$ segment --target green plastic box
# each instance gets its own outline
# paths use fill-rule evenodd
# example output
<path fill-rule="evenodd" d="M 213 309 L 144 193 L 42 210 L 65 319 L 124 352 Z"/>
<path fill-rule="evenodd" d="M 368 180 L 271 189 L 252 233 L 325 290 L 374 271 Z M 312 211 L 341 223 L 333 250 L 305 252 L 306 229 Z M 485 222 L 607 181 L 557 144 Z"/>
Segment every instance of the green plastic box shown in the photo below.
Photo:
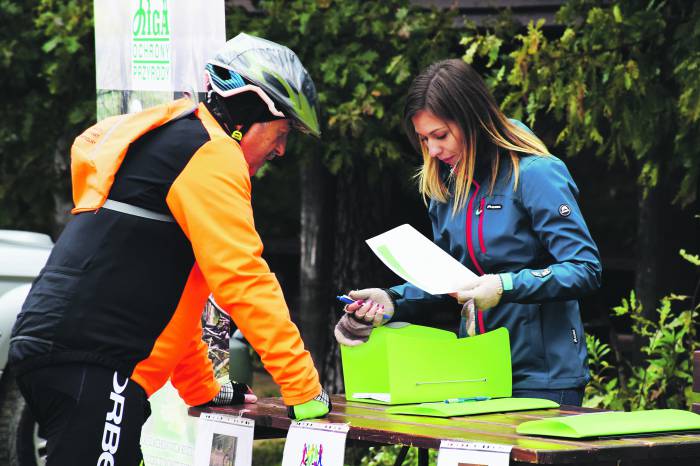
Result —
<path fill-rule="evenodd" d="M 504 327 L 482 335 L 460 339 L 452 332 L 424 326 L 395 323 L 374 329 L 367 343 L 354 347 L 341 346 L 341 354 L 347 400 L 386 404 L 403 404 L 441 401 L 453 398 L 483 396 L 494 398 L 499 397 L 510 397 L 512 393 L 512 372 L 508 331 Z"/>

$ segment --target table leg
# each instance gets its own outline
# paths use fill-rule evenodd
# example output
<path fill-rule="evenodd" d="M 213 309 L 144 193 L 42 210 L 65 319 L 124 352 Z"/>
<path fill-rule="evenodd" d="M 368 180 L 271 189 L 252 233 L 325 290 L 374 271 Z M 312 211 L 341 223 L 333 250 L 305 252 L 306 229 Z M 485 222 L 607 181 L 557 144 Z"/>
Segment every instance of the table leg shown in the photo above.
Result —
<path fill-rule="evenodd" d="M 409 446 L 403 445 L 397 457 L 394 466 L 401 466 L 408 452 Z"/>
<path fill-rule="evenodd" d="M 418 466 L 429 466 L 429 450 L 424 448 L 419 448 L 418 451 Z"/>

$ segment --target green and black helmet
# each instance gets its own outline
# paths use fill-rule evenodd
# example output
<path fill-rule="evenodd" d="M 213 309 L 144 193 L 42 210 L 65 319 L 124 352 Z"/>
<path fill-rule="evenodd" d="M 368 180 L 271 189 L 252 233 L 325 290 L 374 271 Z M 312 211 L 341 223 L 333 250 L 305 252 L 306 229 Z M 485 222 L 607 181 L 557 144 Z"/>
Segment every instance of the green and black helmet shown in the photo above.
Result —
<path fill-rule="evenodd" d="M 297 128 L 316 137 L 320 136 L 319 113 L 316 90 L 313 81 L 299 59 L 293 51 L 286 47 L 270 41 L 243 33 L 242 32 L 225 44 L 214 57 L 207 61 L 205 72 L 206 86 L 210 96 L 214 93 L 226 100 L 235 96 L 241 97 L 256 94 L 259 99 L 254 99 L 265 106 L 265 116 L 259 116 L 257 122 L 278 118 L 290 118 Z M 240 122 L 246 125 L 252 122 Z M 231 110 L 232 105 L 225 105 Z M 245 114 L 250 118 L 250 112 Z"/>

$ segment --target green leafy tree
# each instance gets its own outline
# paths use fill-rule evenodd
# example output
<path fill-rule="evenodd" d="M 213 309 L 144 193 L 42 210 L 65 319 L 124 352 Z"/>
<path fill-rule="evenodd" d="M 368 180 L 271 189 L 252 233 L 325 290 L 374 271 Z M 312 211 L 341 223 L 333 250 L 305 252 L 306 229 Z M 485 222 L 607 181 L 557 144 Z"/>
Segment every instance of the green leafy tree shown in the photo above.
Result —
<path fill-rule="evenodd" d="M 94 119 L 95 86 L 94 69 L 94 39 L 92 19 L 92 0 L 72 0 L 60 2 L 49 0 L 0 0 L 0 88 L 4 89 L 0 109 L 3 119 L 0 125 L 0 228 L 17 228 L 53 232 L 63 219 L 54 215 L 57 204 L 62 212 L 66 210 L 67 188 L 68 147 L 78 132 Z"/>
<path fill-rule="evenodd" d="M 700 64 L 700 4 L 696 2 L 645 0 L 625 0 L 614 2 L 599 0 L 568 0 L 555 17 L 562 32 L 545 32 L 543 20 L 532 22 L 512 40 L 513 25 L 504 21 L 488 30 L 472 29 L 463 35 L 464 59 L 485 69 L 490 85 L 502 99 L 502 106 L 507 113 L 528 123 L 539 131 L 538 122 L 546 122 L 540 133 L 555 132 L 555 154 L 575 155 L 587 150 L 607 159 L 610 164 L 618 162 L 625 164 L 636 178 L 639 186 L 638 250 L 635 285 L 645 309 L 654 309 L 661 241 L 658 231 L 663 198 L 670 197 L 683 206 L 691 205 L 696 199 L 700 169 L 700 133 L 697 129 L 700 112 L 700 81 L 697 77 Z"/>

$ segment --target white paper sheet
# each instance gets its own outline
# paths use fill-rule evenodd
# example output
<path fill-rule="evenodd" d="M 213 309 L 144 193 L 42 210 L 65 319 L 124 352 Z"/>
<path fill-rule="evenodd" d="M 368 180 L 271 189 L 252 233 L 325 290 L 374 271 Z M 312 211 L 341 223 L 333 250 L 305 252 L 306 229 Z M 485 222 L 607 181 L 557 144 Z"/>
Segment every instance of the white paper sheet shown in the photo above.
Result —
<path fill-rule="evenodd" d="M 194 454 L 194 466 L 250 466 L 252 462 L 252 452 L 254 433 L 254 420 L 236 416 L 230 416 L 208 413 L 202 413 L 199 419 L 198 431 Z"/>
<path fill-rule="evenodd" d="M 345 443 L 349 425 L 345 424 L 322 423 L 316 422 L 292 422 L 288 432 L 283 455 L 282 466 L 344 466 Z"/>
<path fill-rule="evenodd" d="M 472 280 L 476 275 L 430 240 L 424 236 L 407 223 L 365 241 L 374 253 L 395 273 L 405 280 L 419 288 L 431 294 L 443 294 L 457 291 L 464 288 L 464 284 Z"/>
<path fill-rule="evenodd" d="M 513 446 L 507 445 L 465 442 L 459 442 L 442 440 L 438 454 L 437 466 L 508 466 L 510 463 L 510 452 Z"/>
<path fill-rule="evenodd" d="M 372 399 L 383 402 L 390 403 L 391 401 L 391 393 L 372 393 L 358 392 L 352 394 L 352 398 L 363 399 Z"/>

